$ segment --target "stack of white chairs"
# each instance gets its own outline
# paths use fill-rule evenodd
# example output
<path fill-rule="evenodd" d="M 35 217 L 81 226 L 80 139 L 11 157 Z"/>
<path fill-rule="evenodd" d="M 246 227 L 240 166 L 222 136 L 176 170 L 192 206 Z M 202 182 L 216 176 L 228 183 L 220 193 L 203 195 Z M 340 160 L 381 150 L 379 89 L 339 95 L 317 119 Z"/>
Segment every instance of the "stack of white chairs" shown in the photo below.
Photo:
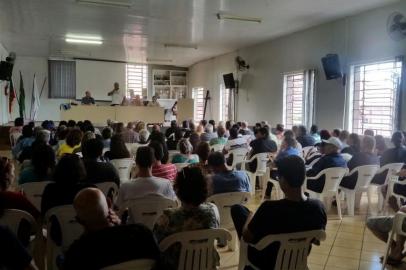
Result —
<path fill-rule="evenodd" d="M 229 249 L 233 251 L 236 249 L 237 241 L 237 237 L 231 215 L 231 207 L 236 204 L 247 204 L 251 196 L 249 192 L 231 192 L 227 193 L 216 194 L 211 196 L 206 201 L 214 203 L 217 207 L 219 211 L 220 219 L 220 227 L 228 230 L 233 232 L 231 241 L 229 245 Z"/>
<path fill-rule="evenodd" d="M 134 165 L 135 164 L 134 159 L 130 158 L 125 158 L 123 159 L 115 159 L 110 161 L 117 170 L 119 174 L 121 184 L 122 183 L 129 181 L 131 178 L 131 172 Z"/>
<path fill-rule="evenodd" d="M 340 220 L 342 219 L 341 210 L 340 198 L 339 193 L 339 185 L 344 176 L 348 173 L 348 168 L 335 167 L 333 168 L 329 168 L 322 170 L 319 174 L 314 177 L 307 177 L 305 183 L 306 192 L 308 192 L 312 198 L 316 198 L 324 202 L 328 213 L 331 206 L 332 201 L 335 196 L 337 205 L 338 216 Z M 323 189 L 321 193 L 314 192 L 307 189 L 307 182 L 312 181 L 320 181 L 319 178 L 324 175 L 325 179 L 325 183 Z"/>
<path fill-rule="evenodd" d="M 41 211 L 41 205 L 43 192 L 48 184 L 52 183 L 52 181 L 42 181 L 40 182 L 35 182 L 27 183 L 20 185 L 20 187 L 22 191 L 28 200 L 36 207 L 38 211 Z"/>

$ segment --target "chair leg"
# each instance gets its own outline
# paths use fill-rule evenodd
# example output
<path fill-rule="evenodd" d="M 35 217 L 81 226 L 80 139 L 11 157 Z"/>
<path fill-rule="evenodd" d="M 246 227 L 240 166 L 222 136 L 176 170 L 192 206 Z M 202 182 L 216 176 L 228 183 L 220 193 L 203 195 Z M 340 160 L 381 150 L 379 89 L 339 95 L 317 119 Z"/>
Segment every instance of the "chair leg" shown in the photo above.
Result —
<path fill-rule="evenodd" d="M 268 183 L 266 175 L 263 175 L 259 177 L 261 185 L 262 185 L 262 189 L 261 191 L 262 195 L 261 198 L 262 196 L 262 201 L 266 200 L 265 199 L 266 191 L 267 187 L 267 183 Z"/>
<path fill-rule="evenodd" d="M 384 256 L 382 263 L 382 267 L 381 270 L 385 270 L 385 268 L 387 261 L 389 252 L 391 245 L 392 240 L 394 235 L 394 233 L 392 230 L 390 233 L 386 244 L 386 248 Z"/>
<path fill-rule="evenodd" d="M 350 216 L 354 216 L 355 202 L 355 192 L 353 191 L 346 191 L 347 209 L 348 215 Z M 337 206 L 338 208 L 338 203 Z"/>
<path fill-rule="evenodd" d="M 337 210 L 339 219 L 342 220 L 341 205 L 340 199 L 338 191 L 336 192 L 336 196 Z"/>
<path fill-rule="evenodd" d="M 362 196 L 363 192 L 358 191 L 356 192 L 355 193 L 355 205 L 354 203 L 355 209 L 359 209 L 361 204 Z"/>
<path fill-rule="evenodd" d="M 229 251 L 234 251 L 236 250 L 238 241 L 237 240 L 238 236 L 235 230 L 232 230 L 231 232 L 232 238 L 230 242 L 228 243 L 228 247 Z"/>
<path fill-rule="evenodd" d="M 381 212 L 383 211 L 384 205 L 384 198 L 381 191 L 381 187 L 377 187 L 378 197 L 378 211 Z"/>

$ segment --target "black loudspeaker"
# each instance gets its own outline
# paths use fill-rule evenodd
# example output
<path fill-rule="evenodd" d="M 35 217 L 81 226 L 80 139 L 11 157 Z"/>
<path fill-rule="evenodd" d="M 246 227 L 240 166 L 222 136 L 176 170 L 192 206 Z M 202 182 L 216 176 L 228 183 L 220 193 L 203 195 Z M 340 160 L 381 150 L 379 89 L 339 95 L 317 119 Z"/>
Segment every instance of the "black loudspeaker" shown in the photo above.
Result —
<path fill-rule="evenodd" d="M 12 76 L 13 64 L 9 62 L 3 61 L 1 61 L 0 64 L 0 80 L 9 81 L 10 81 Z"/>
<path fill-rule="evenodd" d="M 230 74 L 224 74 L 223 77 L 226 90 L 227 89 L 235 89 L 236 87 L 234 78 L 233 73 L 228 73 Z"/>
<path fill-rule="evenodd" d="M 327 80 L 331 80 L 335 79 L 342 78 L 341 65 L 340 67 L 339 56 L 336 54 L 329 54 L 324 57 L 323 57 L 321 61 L 322 61 L 323 67 L 326 77 Z"/>

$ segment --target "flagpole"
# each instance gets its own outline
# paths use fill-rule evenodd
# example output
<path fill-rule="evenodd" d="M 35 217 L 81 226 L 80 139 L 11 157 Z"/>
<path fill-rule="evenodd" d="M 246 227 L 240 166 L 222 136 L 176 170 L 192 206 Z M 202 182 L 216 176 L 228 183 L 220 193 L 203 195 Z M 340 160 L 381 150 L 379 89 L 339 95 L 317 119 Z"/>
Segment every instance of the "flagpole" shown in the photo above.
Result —
<path fill-rule="evenodd" d="M 46 80 L 47 82 L 47 77 L 45 77 L 44 80 L 41 90 L 39 98 L 43 97 L 42 96 L 43 91 L 45 86 Z"/>
<path fill-rule="evenodd" d="M 30 114 L 30 120 L 34 120 L 32 118 L 32 109 L 34 98 L 34 88 L 35 78 L 36 74 L 34 73 L 33 81 L 32 86 L 32 92 L 31 99 Z"/>

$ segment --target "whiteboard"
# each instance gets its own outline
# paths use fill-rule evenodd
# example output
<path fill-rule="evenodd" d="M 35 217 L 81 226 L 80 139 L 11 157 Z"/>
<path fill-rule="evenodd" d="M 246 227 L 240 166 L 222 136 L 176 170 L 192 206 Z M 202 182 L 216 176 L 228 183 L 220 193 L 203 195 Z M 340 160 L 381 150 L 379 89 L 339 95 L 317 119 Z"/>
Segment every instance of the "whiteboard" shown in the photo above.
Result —
<path fill-rule="evenodd" d="M 111 97 L 106 94 L 113 89 L 114 82 L 119 82 L 121 91 L 124 93 L 126 88 L 126 67 L 124 63 L 119 63 L 98 61 L 76 60 L 76 99 L 80 99 L 85 96 L 85 91 L 90 91 L 95 100 L 111 101 Z"/>

